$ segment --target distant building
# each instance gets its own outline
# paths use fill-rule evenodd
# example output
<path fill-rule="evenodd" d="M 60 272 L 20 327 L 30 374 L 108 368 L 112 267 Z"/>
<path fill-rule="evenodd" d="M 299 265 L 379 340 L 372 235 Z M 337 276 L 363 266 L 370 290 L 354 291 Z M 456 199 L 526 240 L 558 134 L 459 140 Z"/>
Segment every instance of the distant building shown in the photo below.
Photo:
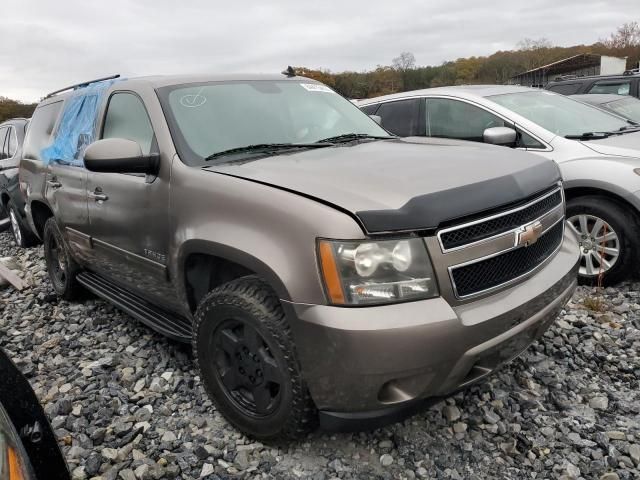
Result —
<path fill-rule="evenodd" d="M 519 74 L 511 77 L 509 84 L 543 88 L 549 82 L 554 80 L 559 77 L 568 76 L 607 75 L 623 74 L 626 68 L 626 58 L 620 58 L 594 54 L 580 54 L 539 67 Z"/>

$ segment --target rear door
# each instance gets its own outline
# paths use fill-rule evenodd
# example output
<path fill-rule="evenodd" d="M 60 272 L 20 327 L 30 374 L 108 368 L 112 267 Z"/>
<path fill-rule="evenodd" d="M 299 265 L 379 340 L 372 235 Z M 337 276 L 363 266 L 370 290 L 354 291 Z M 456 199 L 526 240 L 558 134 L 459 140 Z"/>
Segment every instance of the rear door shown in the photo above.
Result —
<path fill-rule="evenodd" d="M 423 109 L 424 99 L 420 98 L 410 98 L 382 103 L 374 113 L 381 117 L 383 127 L 390 132 L 401 137 L 418 136 L 424 135 Z"/>
<path fill-rule="evenodd" d="M 23 150 L 23 155 L 20 165 L 20 179 L 22 186 L 28 193 L 27 201 L 29 205 L 35 201 L 47 203 L 52 210 L 65 236 L 72 240 L 69 236 L 68 231 L 86 231 L 88 221 L 84 183 L 86 179 L 86 174 L 83 168 L 60 164 L 56 158 L 44 158 L 42 152 L 53 144 L 56 128 L 65 101 L 61 100 L 39 106 L 34 113 L 28 129 Z M 71 241 L 70 245 L 75 254 L 81 254 L 82 243 Z"/>
<path fill-rule="evenodd" d="M 129 174 L 88 172 L 87 192 L 91 242 L 93 246 L 91 265 L 104 275 L 148 297 L 154 297 L 162 304 L 170 308 L 175 304 L 173 289 L 169 285 L 166 265 L 169 240 L 169 227 L 168 214 L 170 166 L 167 159 L 162 158 L 159 176 L 152 177 L 141 174 Z M 103 119 L 101 138 L 123 138 L 135 141 L 141 146 L 143 154 L 158 153 L 158 148 L 154 128 L 143 100 L 137 93 L 126 91 L 116 91 L 110 96 Z"/>

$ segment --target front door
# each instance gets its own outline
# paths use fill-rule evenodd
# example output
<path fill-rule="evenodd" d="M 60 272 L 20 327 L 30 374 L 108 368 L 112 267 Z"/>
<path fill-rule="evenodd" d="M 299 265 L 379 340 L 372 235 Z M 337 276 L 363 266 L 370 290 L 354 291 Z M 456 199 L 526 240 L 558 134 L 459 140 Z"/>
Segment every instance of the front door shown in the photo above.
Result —
<path fill-rule="evenodd" d="M 139 293 L 156 298 L 159 303 L 170 308 L 176 304 L 175 296 L 168 280 L 166 264 L 169 238 L 168 214 L 170 165 L 165 165 L 170 159 L 162 157 L 159 175 L 153 178 L 145 175 L 88 172 L 86 191 L 88 199 L 89 225 L 92 247 L 92 267 L 111 279 Z M 110 98 L 105 114 L 101 138 L 124 138 L 138 142 L 145 156 L 158 149 L 153 128 L 142 98 L 131 92 L 115 92 Z"/>

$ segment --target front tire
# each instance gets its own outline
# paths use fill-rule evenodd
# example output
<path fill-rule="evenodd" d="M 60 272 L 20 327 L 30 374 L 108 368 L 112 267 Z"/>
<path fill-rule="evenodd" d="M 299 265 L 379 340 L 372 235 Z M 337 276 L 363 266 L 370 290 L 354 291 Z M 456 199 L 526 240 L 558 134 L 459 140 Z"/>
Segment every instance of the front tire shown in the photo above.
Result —
<path fill-rule="evenodd" d="M 639 245 L 637 234 L 638 227 L 635 219 L 631 212 L 622 205 L 603 196 L 584 196 L 570 199 L 567 203 L 567 224 L 578 236 L 581 256 L 580 263 L 579 277 L 580 283 L 588 285 L 597 285 L 599 277 L 602 276 L 602 286 L 608 286 L 629 278 L 632 274 Z"/>
<path fill-rule="evenodd" d="M 291 332 L 278 298 L 265 282 L 254 276 L 248 276 L 232 281 L 213 290 L 202 300 L 195 315 L 193 339 L 193 350 L 200 376 L 207 392 L 218 409 L 230 423 L 249 436 L 264 440 L 297 438 L 311 431 L 317 423 L 317 412 L 302 376 Z"/>
<path fill-rule="evenodd" d="M 56 293 L 61 297 L 67 300 L 72 300 L 79 297 L 82 292 L 82 287 L 76 282 L 76 276 L 79 271 L 79 267 L 70 254 L 54 217 L 50 217 L 45 224 L 43 233 L 44 251 L 46 265 L 51 282 Z"/>

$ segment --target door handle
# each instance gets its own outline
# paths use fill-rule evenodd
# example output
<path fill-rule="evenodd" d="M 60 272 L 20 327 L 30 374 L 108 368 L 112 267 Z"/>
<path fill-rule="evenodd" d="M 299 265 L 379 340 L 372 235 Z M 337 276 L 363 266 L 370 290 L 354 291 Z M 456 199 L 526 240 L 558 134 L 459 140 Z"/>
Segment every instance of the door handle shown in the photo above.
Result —
<path fill-rule="evenodd" d="M 98 189 L 97 189 L 93 192 L 88 192 L 88 196 L 93 199 L 97 202 L 102 202 L 108 200 L 108 196 L 106 194 L 102 193 L 102 190 Z"/>
<path fill-rule="evenodd" d="M 63 186 L 62 185 L 62 184 L 54 179 L 55 180 L 48 180 L 47 183 L 52 189 L 57 189 Z"/>

